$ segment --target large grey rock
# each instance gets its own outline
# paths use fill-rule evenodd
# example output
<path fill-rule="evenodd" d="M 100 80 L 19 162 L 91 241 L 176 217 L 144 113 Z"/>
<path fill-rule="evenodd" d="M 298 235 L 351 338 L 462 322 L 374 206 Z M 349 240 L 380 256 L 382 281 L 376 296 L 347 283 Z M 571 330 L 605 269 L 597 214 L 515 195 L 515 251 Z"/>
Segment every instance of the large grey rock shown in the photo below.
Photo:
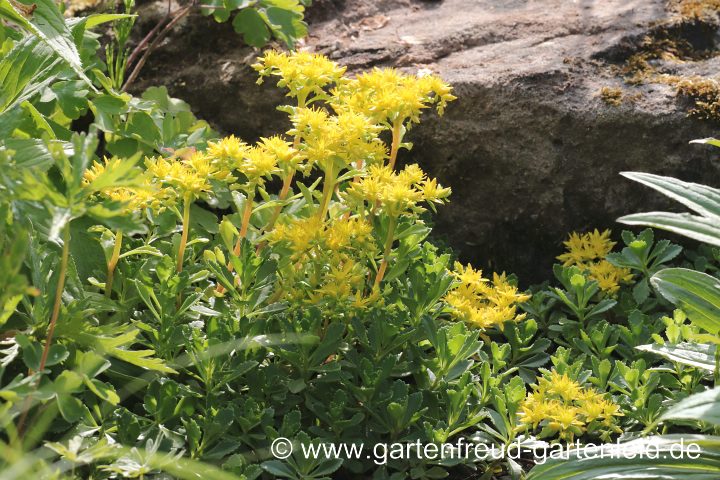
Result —
<path fill-rule="evenodd" d="M 617 175 L 624 170 L 649 171 L 717 185 L 720 181 L 720 164 L 709 148 L 687 145 L 690 139 L 713 135 L 715 125 L 687 118 L 687 106 L 670 85 L 655 83 L 630 86 L 618 78 L 617 67 L 637 49 L 643 38 L 676 21 L 668 11 L 665 0 L 472 0 L 418 1 L 326 0 L 317 2 L 309 13 L 311 35 L 306 45 L 349 66 L 351 71 L 377 66 L 394 66 L 411 71 L 429 68 L 454 85 L 458 98 L 442 118 L 426 113 L 423 123 L 408 133 L 416 148 L 401 154 L 401 161 L 415 161 L 454 190 L 452 201 L 436 218 L 438 234 L 459 251 L 461 258 L 482 267 L 517 272 L 524 284 L 546 277 L 568 231 L 579 229 L 620 227 L 613 219 L 626 213 L 666 206 L 661 198 Z M 257 86 L 250 66 L 257 52 L 244 46 L 227 25 L 212 25 L 213 21 L 193 16 L 153 56 L 137 88 L 157 84 L 167 84 L 172 94 L 188 101 L 198 114 L 220 129 L 250 139 L 288 129 L 285 116 L 273 108 L 283 102 L 282 94 L 269 85 Z M 694 22 L 675 31 L 699 48 L 712 47 L 716 24 Z M 663 61 L 662 69 L 686 74 L 712 72 L 713 58 L 695 62 Z M 622 88 L 624 101 L 618 106 L 610 105 L 599 96 L 602 87 Z"/>

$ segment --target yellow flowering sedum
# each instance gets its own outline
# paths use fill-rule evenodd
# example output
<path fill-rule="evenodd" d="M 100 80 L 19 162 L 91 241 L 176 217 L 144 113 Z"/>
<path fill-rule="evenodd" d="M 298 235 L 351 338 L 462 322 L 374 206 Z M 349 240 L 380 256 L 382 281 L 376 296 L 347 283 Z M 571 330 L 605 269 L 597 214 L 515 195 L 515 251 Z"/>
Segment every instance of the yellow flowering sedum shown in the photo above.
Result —
<path fill-rule="evenodd" d="M 168 192 L 157 187 L 148 176 L 141 176 L 137 185 L 125 187 L 113 187 L 102 189 L 99 193 L 110 200 L 123 203 L 125 211 L 129 212 L 147 209 L 162 210 L 165 206 L 164 202 L 168 201 Z M 83 173 L 83 183 L 85 186 L 89 185 L 101 175 L 115 168 L 118 168 L 122 160 L 118 158 L 109 158 L 105 157 L 102 162 L 94 161 L 92 166 Z"/>
<path fill-rule="evenodd" d="M 277 166 L 286 173 L 297 169 L 304 158 L 296 148 L 289 142 L 276 135 L 268 138 L 261 138 L 258 145 L 271 155 L 275 157 Z"/>
<path fill-rule="evenodd" d="M 439 114 L 443 113 L 448 102 L 457 99 L 451 94 L 452 88 L 438 77 L 431 75 L 421 77 L 405 74 L 393 68 L 376 68 L 369 72 L 361 74 L 354 79 L 344 81 L 334 92 L 335 98 L 331 101 L 333 108 L 339 111 L 349 110 L 362 113 L 371 118 L 377 124 L 390 125 L 407 122 L 418 124 L 422 110 L 434 105 Z"/>
<path fill-rule="evenodd" d="M 308 164 L 308 168 L 317 165 L 322 171 L 327 171 L 338 165 L 337 171 L 359 161 L 368 164 L 375 164 L 382 163 L 386 156 L 386 147 L 378 138 L 380 128 L 375 125 L 366 117 L 360 114 L 352 112 L 346 112 L 339 115 L 332 115 L 324 109 L 314 108 L 298 108 L 291 117 L 293 127 L 287 134 L 299 137 L 302 142 L 299 147 Z"/>
<path fill-rule="evenodd" d="M 286 53 L 269 50 L 252 66 L 259 74 L 258 84 L 262 83 L 265 77 L 274 76 L 279 78 L 277 86 L 288 89 L 288 96 L 298 98 L 300 104 L 304 105 L 310 95 L 317 96 L 324 95 L 326 87 L 338 82 L 345 72 L 345 68 L 321 55 L 301 51 Z"/>
<path fill-rule="evenodd" d="M 366 203 L 376 210 L 380 209 L 393 218 L 410 212 L 419 213 L 425 210 L 419 204 L 423 202 L 430 204 L 436 203 L 440 204 L 444 203 L 451 193 L 451 189 L 440 186 L 435 179 L 428 179 L 426 175 L 418 165 L 412 163 L 399 172 L 395 172 L 388 166 L 373 165 L 368 168 L 367 175 L 352 182 L 346 194 L 351 201 Z"/>
<path fill-rule="evenodd" d="M 372 238 L 372 227 L 367 221 L 354 217 L 340 217 L 331 222 L 323 222 L 317 215 L 308 218 L 296 219 L 287 224 L 279 224 L 269 236 L 270 244 L 289 249 L 289 261 L 280 284 L 286 298 L 309 304 L 344 303 L 357 306 L 365 305 L 363 294 L 368 273 L 367 259 L 376 253 L 377 248 Z"/>
<path fill-rule="evenodd" d="M 214 142 L 208 142 L 208 146 L 206 152 L 209 157 L 221 163 L 226 168 L 230 168 L 241 160 L 248 148 L 247 144 L 233 135 L 229 136 Z"/>
<path fill-rule="evenodd" d="M 417 122 L 423 109 L 436 107 L 440 114 L 453 98 L 450 86 L 433 76 L 418 77 L 390 69 L 372 71 L 352 79 L 345 77 L 345 69 L 324 57 L 306 52 L 283 53 L 267 51 L 253 67 L 260 73 L 259 83 L 270 77 L 277 77 L 279 86 L 288 89 L 288 96 L 298 99 L 297 104 L 280 108 L 289 115 L 292 126 L 286 133 L 291 142 L 280 136 L 263 138 L 252 146 L 233 136 L 209 143 L 206 151 L 198 153 L 197 160 L 157 159 L 147 168 L 166 185 L 196 193 L 209 192 L 209 178 L 225 182 L 233 189 L 242 189 L 247 195 L 233 253 L 238 254 L 251 222 L 259 228 L 262 240 L 256 248 L 259 253 L 267 244 L 281 260 L 276 297 L 305 302 L 345 304 L 357 307 L 381 300 L 378 287 L 394 256 L 395 233 L 401 221 L 422 223 L 418 216 L 426 207 L 444 203 L 451 191 L 426 175 L 418 165 L 410 165 L 399 171 L 394 169 L 398 148 L 410 146 L 401 142 L 407 122 Z M 265 200 L 272 196 L 260 188 L 273 175 L 281 176 L 282 184 L 275 210 L 269 214 L 258 213 L 264 205 L 255 203 L 258 190 Z M 322 179 L 310 187 L 301 185 L 302 195 L 292 193 L 295 171 L 310 174 L 314 167 L 323 172 Z M 491 300 L 497 304 L 496 315 L 504 315 L 503 298 L 511 289 L 503 277 L 497 277 L 498 285 Z M 392 142 L 388 145 L 381 138 L 383 130 L 392 128 Z M 372 230 L 379 223 L 383 225 L 382 236 Z"/>
<path fill-rule="evenodd" d="M 450 308 L 451 314 L 455 319 L 466 322 L 476 327 L 485 329 L 495 326 L 502 330 L 505 322 L 510 321 L 520 321 L 525 318 L 525 314 L 517 314 L 517 304 L 529 301 L 530 295 L 519 293 L 517 287 L 509 283 L 505 275 L 493 274 L 493 281 L 483 278 L 481 270 L 475 270 L 471 265 L 465 266 L 456 261 L 454 274 L 458 282 L 455 288 L 448 292 L 444 299 Z"/>
<path fill-rule="evenodd" d="M 534 432 L 538 430 L 537 438 L 557 438 L 561 440 L 570 441 L 585 434 L 597 435 L 604 441 L 609 441 L 612 433 L 623 433 L 617 424 L 618 417 L 622 416 L 619 406 L 600 393 L 589 387 L 585 388 L 566 374 L 561 374 L 554 370 L 548 376 L 538 377 L 537 384 L 532 386 L 533 391 L 528 394 L 519 411 L 520 430 Z"/>
<path fill-rule="evenodd" d="M 244 174 L 251 185 L 263 183 L 265 178 L 270 178 L 273 174 L 277 174 L 280 170 L 278 166 L 278 158 L 276 154 L 268 149 L 263 144 L 259 144 L 248 149 L 244 156 L 236 166 L 237 170 Z"/>
<path fill-rule="evenodd" d="M 616 293 L 619 289 L 621 283 L 627 283 L 631 281 L 633 276 L 629 269 L 615 266 L 606 260 L 606 256 L 611 252 L 616 243 L 610 239 L 611 231 L 607 229 L 601 233 L 597 229 L 591 232 L 580 234 L 574 231 L 564 243 L 568 251 L 556 258 L 566 266 L 576 266 L 582 270 L 588 272 L 590 279 L 597 281 L 599 287 L 604 291 L 610 294 Z"/>
<path fill-rule="evenodd" d="M 567 252 L 557 257 L 566 266 L 575 265 L 579 265 L 594 261 L 599 258 L 605 258 L 607 254 L 611 252 L 616 243 L 610 239 L 611 231 L 607 229 L 601 233 L 596 228 L 594 231 L 582 234 L 575 232 L 571 233 L 568 240 L 563 243 L 567 247 Z"/>
<path fill-rule="evenodd" d="M 202 154 L 192 154 L 193 161 L 174 157 L 168 158 L 157 157 L 147 158 L 145 164 L 148 172 L 159 184 L 172 188 L 178 196 L 184 196 L 188 195 L 197 196 L 204 192 L 210 191 L 211 187 L 209 180 L 215 170 L 207 158 L 203 158 Z"/>

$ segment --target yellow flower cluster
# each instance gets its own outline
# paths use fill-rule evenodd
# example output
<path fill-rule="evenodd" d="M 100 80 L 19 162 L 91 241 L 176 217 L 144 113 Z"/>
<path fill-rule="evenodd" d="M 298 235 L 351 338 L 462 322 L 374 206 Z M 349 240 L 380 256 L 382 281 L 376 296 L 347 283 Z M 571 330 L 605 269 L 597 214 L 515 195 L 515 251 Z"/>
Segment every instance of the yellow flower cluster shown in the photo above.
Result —
<path fill-rule="evenodd" d="M 346 218 L 340 218 L 326 224 L 317 215 L 308 218 L 294 219 L 289 224 L 278 224 L 269 236 L 270 243 L 283 243 L 289 246 L 295 260 L 312 250 L 331 251 L 337 252 L 347 250 L 361 251 L 372 246 L 372 227 L 367 221 L 352 217 Z"/>
<path fill-rule="evenodd" d="M 260 137 L 259 146 L 276 159 L 277 166 L 285 173 L 296 170 L 304 159 L 304 156 L 289 142 L 283 139 L 280 136 L 276 135 L 269 138 Z"/>
<path fill-rule="evenodd" d="M 280 165 L 286 168 L 290 165 L 294 165 L 301 160 L 297 152 L 290 143 L 279 137 L 263 138 L 255 145 L 249 146 L 232 135 L 215 142 L 209 142 L 205 156 L 218 172 L 212 177 L 230 182 L 236 179 L 229 173 L 236 171 L 241 173 L 245 178 L 248 184 L 253 187 L 264 183 L 264 179 L 280 172 Z"/>
<path fill-rule="evenodd" d="M 619 406 L 592 388 L 584 388 L 566 374 L 560 374 L 554 370 L 546 377 L 538 377 L 538 383 L 533 386 L 533 391 L 528 394 L 518 412 L 522 430 L 542 430 L 537 434 L 538 438 L 546 438 L 557 437 L 562 440 L 571 441 L 577 436 L 585 434 L 595 434 L 607 442 L 612 433 L 622 433 L 616 422 L 622 414 Z"/>
<path fill-rule="evenodd" d="M 443 113 L 448 102 L 457 99 L 451 94 L 452 88 L 438 77 L 433 75 L 421 76 L 409 75 L 392 68 L 377 69 L 358 75 L 355 79 L 345 80 L 333 91 L 335 97 L 331 101 L 332 107 L 338 111 L 349 110 L 362 113 L 371 118 L 376 124 L 391 125 L 404 122 L 418 123 L 422 110 L 435 104 L 439 114 Z"/>
<path fill-rule="evenodd" d="M 174 156 L 166 158 L 160 157 L 148 157 L 145 161 L 146 170 L 159 184 L 173 189 L 178 196 L 197 196 L 211 189 L 210 179 L 226 180 L 232 177 L 229 170 L 222 167 L 203 152 L 195 151 L 183 156 Z"/>
<path fill-rule="evenodd" d="M 581 234 L 574 231 L 564 243 L 568 251 L 556 258 L 566 266 L 576 266 L 582 270 L 588 272 L 590 279 L 595 280 L 603 291 L 612 294 L 617 293 L 621 283 L 631 282 L 633 276 L 629 269 L 613 266 L 606 258 L 607 254 L 611 252 L 616 243 L 610 239 L 611 231 L 607 230 L 601 233 L 597 229 L 592 232 Z"/>
<path fill-rule="evenodd" d="M 319 108 L 298 108 L 291 117 L 293 128 L 287 134 L 296 136 L 302 140 L 301 148 L 304 156 L 307 160 L 307 169 L 316 164 L 325 172 L 330 171 L 339 162 L 338 168 L 333 171 L 337 171 L 359 161 L 367 164 L 373 164 L 382 163 L 386 156 L 386 146 L 378 137 L 380 128 L 371 123 L 369 119 L 364 115 L 352 112 L 345 112 L 338 115 L 331 115 L 326 110 Z"/>
<path fill-rule="evenodd" d="M 227 169 L 233 168 L 236 163 L 242 159 L 248 147 L 247 144 L 233 135 L 229 136 L 214 142 L 208 142 L 207 151 L 206 149 L 207 155 L 214 159 Z"/>
<path fill-rule="evenodd" d="M 443 203 L 450 194 L 452 189 L 443 187 L 434 179 L 429 179 L 420 167 L 416 164 L 410 164 L 396 174 L 389 166 L 372 165 L 368 169 L 366 175 L 352 182 L 347 191 L 348 199 L 360 202 L 366 202 L 375 209 L 379 208 L 393 218 L 410 211 L 420 214 L 424 209 L 417 204 L 422 202 L 431 203 Z"/>
<path fill-rule="evenodd" d="M 288 298 L 310 304 L 333 302 L 349 302 L 358 305 L 362 305 L 365 282 L 369 271 L 364 260 L 375 255 L 378 250 L 372 237 L 372 227 L 367 221 L 354 217 L 340 217 L 329 223 L 316 216 L 307 218 L 295 219 L 286 224 L 278 224 L 268 238 L 271 244 L 284 246 L 290 250 L 289 261 L 290 267 L 281 283 L 282 288 Z"/>
<path fill-rule="evenodd" d="M 167 192 L 153 184 L 151 178 L 147 176 L 142 176 L 135 186 L 131 186 L 113 187 L 101 189 L 100 194 L 108 199 L 124 204 L 124 211 L 130 212 L 147 209 L 152 209 L 157 211 L 162 210 L 165 206 L 163 202 L 168 200 Z M 110 158 L 105 157 L 102 163 L 94 161 L 92 166 L 83 173 L 83 185 L 88 186 L 100 176 L 120 166 L 122 160 L 114 157 Z"/>
<path fill-rule="evenodd" d="M 339 81 L 345 73 L 345 67 L 341 67 L 334 62 L 321 55 L 303 52 L 282 53 L 268 49 L 253 67 L 259 74 L 258 84 L 262 83 L 265 77 L 272 76 L 280 77 L 277 86 L 289 89 L 288 96 L 298 98 L 300 104 L 304 105 L 310 95 L 319 96 L 324 95 L 326 87 Z"/>
<path fill-rule="evenodd" d="M 237 180 L 236 172 L 242 174 L 246 183 L 252 185 L 262 184 L 265 178 L 279 172 L 279 164 L 285 165 L 296 164 L 301 158 L 291 144 L 278 137 L 262 138 L 255 146 L 249 146 L 232 135 L 214 142 L 209 142 L 207 151 L 192 151 L 182 155 L 174 155 L 170 157 L 156 157 L 146 158 L 145 163 L 147 174 L 159 185 L 172 189 L 179 197 L 188 194 L 195 197 L 211 190 L 211 179 L 231 184 Z"/>
<path fill-rule="evenodd" d="M 517 304 L 525 302 L 530 299 L 530 295 L 519 293 L 517 287 L 509 283 L 505 275 L 494 274 L 492 282 L 482 276 L 482 271 L 474 269 L 471 265 L 465 266 L 456 261 L 454 274 L 458 282 L 455 288 L 448 292 L 444 299 L 449 306 L 453 317 L 458 320 L 464 321 L 479 328 L 489 328 L 495 326 L 502 330 L 505 322 L 510 321 L 520 321 L 525 318 L 525 314 L 517 314 Z"/>

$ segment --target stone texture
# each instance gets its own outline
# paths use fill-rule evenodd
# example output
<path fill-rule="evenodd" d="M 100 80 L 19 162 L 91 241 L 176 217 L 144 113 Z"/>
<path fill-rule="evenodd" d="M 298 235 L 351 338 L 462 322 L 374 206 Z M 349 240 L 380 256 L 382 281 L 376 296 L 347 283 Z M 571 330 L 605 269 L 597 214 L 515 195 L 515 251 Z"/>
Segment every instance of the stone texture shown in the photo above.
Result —
<path fill-rule="evenodd" d="M 635 51 L 643 38 L 675 21 L 664 0 L 447 0 L 440 2 L 401 0 L 318 0 L 308 13 L 311 34 L 305 46 L 333 57 L 353 71 L 374 66 L 395 66 L 412 72 L 429 68 L 454 85 L 459 100 L 450 105 L 443 119 L 427 113 L 422 124 L 408 133 L 416 148 L 400 154 L 400 161 L 414 161 L 454 189 L 451 203 L 436 217 L 438 237 L 459 251 L 461 259 L 486 268 L 517 272 L 523 285 L 546 277 L 567 233 L 575 229 L 621 227 L 613 222 L 618 215 L 667 206 L 659 197 L 617 175 L 624 170 L 649 171 L 717 185 L 720 181 L 720 164 L 715 153 L 706 147 L 688 144 L 688 140 L 712 135 L 717 125 L 687 118 L 687 105 L 670 86 L 661 84 L 627 85 L 618 75 L 616 67 Z M 197 113 L 220 129 L 250 139 L 288 129 L 285 116 L 274 109 L 284 98 L 270 85 L 257 86 L 250 65 L 258 53 L 244 46 L 230 28 L 199 17 L 190 17 L 151 59 L 136 88 L 165 83 L 172 94 L 188 101 Z M 678 35 L 702 48 L 713 47 L 716 24 L 693 22 L 678 29 Z M 684 74 L 717 72 L 716 58 L 693 62 L 665 62 L 662 68 Z M 621 88 L 624 100 L 620 106 L 609 105 L 598 95 L 603 87 Z M 150 3 L 146 12 L 162 11 Z"/>

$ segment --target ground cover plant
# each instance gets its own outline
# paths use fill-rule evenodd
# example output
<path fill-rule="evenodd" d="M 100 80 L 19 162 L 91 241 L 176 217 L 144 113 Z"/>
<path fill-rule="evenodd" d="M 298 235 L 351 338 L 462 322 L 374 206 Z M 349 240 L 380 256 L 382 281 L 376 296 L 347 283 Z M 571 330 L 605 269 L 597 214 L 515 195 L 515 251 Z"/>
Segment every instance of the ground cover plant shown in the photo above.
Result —
<path fill-rule="evenodd" d="M 717 478 L 716 408 L 718 301 L 718 190 L 639 172 L 624 175 L 682 202 L 697 215 L 659 213 L 630 215 L 621 222 L 670 230 L 703 243 L 688 252 L 648 228 L 622 232 L 616 241 L 610 231 L 573 232 L 559 250 L 553 280 L 529 288 L 511 274 L 482 272 L 429 242 L 430 221 L 451 198 L 451 191 L 412 162 L 411 127 L 432 111 L 440 115 L 455 98 L 450 85 L 434 75 L 416 76 L 389 69 L 376 69 L 351 76 L 338 63 L 307 52 L 264 51 L 254 65 L 259 82 L 272 82 L 287 94 L 287 130 L 249 144 L 236 135 L 220 136 L 160 86 L 135 97 L 125 92 L 124 41 L 112 45 L 103 63 L 94 26 L 115 22 L 115 33 L 127 36 L 130 14 L 105 14 L 65 20 L 50 0 L 31 7 L 5 1 L 0 6 L 3 18 L 0 66 L 0 281 L 0 462 L 3 478 L 145 478 L 290 479 L 593 478 L 612 472 L 618 478 L 644 478 L 653 464 L 560 459 L 539 463 L 532 449 L 587 443 L 655 442 L 667 449 L 682 436 L 702 445 L 701 460 L 670 462 L 661 473 L 667 478 Z M 272 455 L 276 440 L 287 439 L 291 445 L 406 445 L 406 453 L 364 457 L 336 456 Z M 413 445 L 460 445 L 459 441 L 524 449 L 520 454 L 492 457 L 457 452 L 445 458 L 423 457 Z"/>

